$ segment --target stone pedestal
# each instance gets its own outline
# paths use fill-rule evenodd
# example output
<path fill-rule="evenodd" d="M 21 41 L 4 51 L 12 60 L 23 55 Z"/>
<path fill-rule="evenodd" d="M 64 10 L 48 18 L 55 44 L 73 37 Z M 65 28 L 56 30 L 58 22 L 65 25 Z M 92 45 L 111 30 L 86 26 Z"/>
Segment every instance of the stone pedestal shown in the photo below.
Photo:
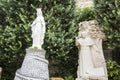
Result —
<path fill-rule="evenodd" d="M 22 65 L 21 68 L 16 71 L 16 74 L 14 80 L 49 80 L 48 66 L 48 62 L 45 58 L 45 51 L 43 50 L 39 50 L 38 48 L 38 50 L 30 48 L 28 49 L 26 49 L 26 53 L 27 53 L 25 57 Z"/>

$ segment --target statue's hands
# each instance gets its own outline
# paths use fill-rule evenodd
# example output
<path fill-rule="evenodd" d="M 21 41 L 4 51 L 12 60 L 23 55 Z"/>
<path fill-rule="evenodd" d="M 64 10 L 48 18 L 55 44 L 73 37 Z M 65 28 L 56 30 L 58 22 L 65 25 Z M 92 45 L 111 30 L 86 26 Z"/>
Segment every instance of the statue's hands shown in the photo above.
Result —
<path fill-rule="evenodd" d="M 31 26 L 32 28 L 34 25 L 34 23 L 32 23 Z"/>
<path fill-rule="evenodd" d="M 79 49 L 80 47 L 80 45 L 77 39 L 75 42 L 75 44 Z"/>

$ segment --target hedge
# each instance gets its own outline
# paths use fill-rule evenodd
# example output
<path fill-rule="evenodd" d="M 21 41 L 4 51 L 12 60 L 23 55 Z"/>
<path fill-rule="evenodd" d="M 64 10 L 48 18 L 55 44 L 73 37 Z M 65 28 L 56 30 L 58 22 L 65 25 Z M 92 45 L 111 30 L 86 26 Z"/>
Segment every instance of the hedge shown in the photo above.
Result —
<path fill-rule="evenodd" d="M 114 49 L 116 48 L 120 48 L 120 44 L 119 46 L 120 42 L 120 1 L 118 0 L 101 0 L 97 1 L 99 0 L 94 0 L 95 4 L 95 16 L 96 18 L 103 27 L 106 34 L 106 38 L 105 47 Z"/>

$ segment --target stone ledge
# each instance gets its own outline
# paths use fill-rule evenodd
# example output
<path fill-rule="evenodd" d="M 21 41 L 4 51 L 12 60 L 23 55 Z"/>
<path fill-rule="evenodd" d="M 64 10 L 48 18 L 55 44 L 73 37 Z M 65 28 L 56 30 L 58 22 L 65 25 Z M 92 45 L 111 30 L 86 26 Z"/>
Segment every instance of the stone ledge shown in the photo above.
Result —
<path fill-rule="evenodd" d="M 44 56 L 46 52 L 43 48 L 42 50 L 40 49 L 28 48 L 26 50 L 27 53 L 45 53 L 43 54 Z"/>

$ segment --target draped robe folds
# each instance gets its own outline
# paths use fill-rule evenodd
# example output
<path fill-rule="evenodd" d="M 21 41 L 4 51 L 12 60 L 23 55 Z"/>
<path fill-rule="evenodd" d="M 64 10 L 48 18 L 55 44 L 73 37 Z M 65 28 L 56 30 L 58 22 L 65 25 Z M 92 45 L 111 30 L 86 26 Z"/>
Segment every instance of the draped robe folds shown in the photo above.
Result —
<path fill-rule="evenodd" d="M 45 26 L 45 22 L 43 16 L 41 15 L 39 15 L 33 22 L 31 26 L 32 28 L 32 36 L 31 37 L 33 38 L 33 42 L 32 47 L 38 47 L 38 49 L 42 49 L 42 46 L 44 42 L 43 42 L 45 34 L 45 30 L 46 30 Z"/>
<path fill-rule="evenodd" d="M 104 77 L 104 79 L 102 78 L 103 79 L 96 78 L 99 80 L 103 80 L 101 79 L 105 80 L 109 80 L 107 78 L 107 73 L 106 66 L 102 50 L 102 40 L 100 39 L 93 39 L 89 37 L 85 38 L 79 38 L 76 42 L 79 49 L 79 60 L 78 62 L 79 64 L 77 73 L 78 77 L 79 80 L 93 80 L 89 78 L 92 77 Z"/>

